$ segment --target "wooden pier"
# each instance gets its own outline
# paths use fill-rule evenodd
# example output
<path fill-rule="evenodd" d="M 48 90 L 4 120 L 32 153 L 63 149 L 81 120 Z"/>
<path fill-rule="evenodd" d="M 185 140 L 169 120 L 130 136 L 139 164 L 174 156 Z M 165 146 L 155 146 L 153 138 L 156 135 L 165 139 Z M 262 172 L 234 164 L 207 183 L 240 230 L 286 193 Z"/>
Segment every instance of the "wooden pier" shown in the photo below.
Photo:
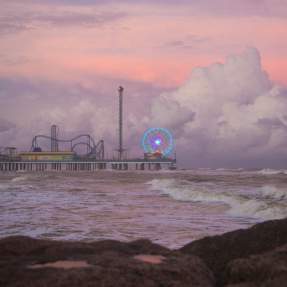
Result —
<path fill-rule="evenodd" d="M 82 171 L 91 172 L 101 170 L 162 170 L 175 169 L 175 160 L 150 161 L 142 160 L 115 161 L 111 160 L 106 161 L 43 161 L 0 161 L 0 172 L 9 172 L 13 171 L 18 172 L 44 172 L 53 171 L 57 172 L 66 171 L 77 172 Z"/>

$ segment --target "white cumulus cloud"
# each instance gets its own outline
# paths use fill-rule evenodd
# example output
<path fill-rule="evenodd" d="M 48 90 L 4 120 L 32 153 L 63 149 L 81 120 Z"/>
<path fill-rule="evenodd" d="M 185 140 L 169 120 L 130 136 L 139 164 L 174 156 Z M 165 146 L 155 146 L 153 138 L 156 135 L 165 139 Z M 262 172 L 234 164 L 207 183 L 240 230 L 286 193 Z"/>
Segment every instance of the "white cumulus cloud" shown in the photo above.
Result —
<path fill-rule="evenodd" d="M 214 64 L 208 67 L 202 67 L 194 69 L 188 81 L 176 90 L 162 95 L 154 100 L 151 110 L 152 122 L 171 128 L 177 140 L 177 150 L 181 158 L 187 163 L 193 163 L 193 165 L 209 165 L 213 166 L 232 165 L 256 166 L 258 162 L 268 159 L 273 166 L 276 157 L 287 158 L 287 94 L 285 89 L 274 84 L 270 81 L 266 72 L 262 69 L 259 52 L 254 48 L 248 48 L 245 52 L 239 55 L 229 56 L 224 64 Z"/>

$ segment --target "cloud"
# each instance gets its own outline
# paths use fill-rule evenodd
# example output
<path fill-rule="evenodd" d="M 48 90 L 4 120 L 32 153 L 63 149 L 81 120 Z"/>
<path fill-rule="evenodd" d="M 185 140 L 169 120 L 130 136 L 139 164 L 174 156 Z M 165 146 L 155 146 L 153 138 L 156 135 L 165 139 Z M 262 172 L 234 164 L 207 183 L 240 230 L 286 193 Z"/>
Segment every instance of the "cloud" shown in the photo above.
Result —
<path fill-rule="evenodd" d="M 192 7 L 200 13 L 201 12 L 211 15 L 214 15 L 228 17 L 235 17 L 233 16 L 242 17 L 252 17 L 256 16 L 263 17 L 272 17 L 285 18 L 287 14 L 287 5 L 286 1 L 278 0 L 242 0 L 238 1 L 222 0 L 205 0 L 201 1 L 196 1 L 192 2 Z M 183 2 L 188 2 L 188 0 L 186 1 L 183 0 Z"/>
<path fill-rule="evenodd" d="M 3 132 L 5 132 L 11 130 L 13 128 L 15 128 L 15 124 L 13 124 L 13 123 L 2 118 L 0 118 L 0 133 Z"/>
<path fill-rule="evenodd" d="M 237 16 L 240 17 L 251 17 L 255 16 L 268 17 L 276 17 L 283 18 L 287 16 L 287 4 L 285 0 L 242 0 L 238 1 L 222 0 L 203 0 L 199 1 L 183 0 L 138 0 L 136 5 L 140 4 L 149 5 L 177 6 L 185 6 L 190 14 L 205 15 L 213 15 L 229 17 Z M 110 4 L 119 4 L 119 1 L 115 0 L 42 0 L 42 4 L 56 4 L 63 5 L 92 6 Z M 135 1 L 133 0 L 123 0 L 120 4 L 125 4 L 134 5 Z M 39 3 L 39 1 L 35 1 L 30 0 L 31 3 Z M 18 0 L 13 0 L 17 2 Z"/>
<path fill-rule="evenodd" d="M 10 121 L 14 121 L 16 126 L 12 129 L 0 129 L 0 146 L 15 146 L 20 150 L 25 150 L 30 149 L 32 138 L 37 134 L 49 134 L 51 124 L 57 124 L 60 128 L 60 134 L 61 138 L 71 138 L 78 134 L 89 133 L 97 141 L 103 138 L 105 141 L 107 152 L 111 156 L 117 145 L 118 96 L 117 89 L 120 83 L 125 87 L 124 110 L 125 114 L 124 121 L 125 146 L 129 149 L 130 154 L 138 155 L 140 138 L 143 132 L 142 123 L 146 123 L 151 99 L 162 92 L 164 90 L 144 83 L 119 79 L 105 79 L 97 77 L 74 83 L 68 82 L 62 82 L 48 81 L 25 78 L 0 78 L 0 115 Z"/>
<path fill-rule="evenodd" d="M 219 166 L 232 165 L 254 166 L 264 159 L 268 159 L 270 164 L 279 154 L 282 158 L 281 166 L 287 157 L 287 90 L 272 83 L 264 70 L 262 70 L 259 52 L 254 48 L 248 48 L 243 54 L 228 57 L 224 64 L 214 64 L 208 67 L 194 69 L 188 81 L 176 90 L 172 92 L 165 93 L 154 100 L 151 110 L 151 122 L 170 128 L 174 132 L 177 143 L 177 151 L 183 161 L 187 164 L 192 164 L 196 166 L 205 165 Z"/>
<path fill-rule="evenodd" d="M 24 8 L 20 7 L 11 10 L 11 7 L 7 6 L 0 14 L 0 34 L 4 35 L 14 33 L 31 30 L 41 27 L 52 27 L 54 26 L 58 28 L 69 27 L 91 27 L 89 28 L 101 27 L 106 24 L 119 20 L 127 16 L 124 12 L 109 11 L 99 11 L 92 9 L 89 12 L 85 11 L 75 11 L 70 9 L 66 10 L 62 7 L 56 10 L 48 7 L 41 9 L 28 6 Z"/>
<path fill-rule="evenodd" d="M 206 37 L 202 37 L 197 35 L 194 35 L 190 34 L 181 39 L 174 39 L 176 40 L 169 41 L 163 44 L 163 48 L 167 48 L 174 49 L 179 50 L 177 49 L 188 50 L 196 48 L 199 48 L 203 45 L 201 44 L 205 44 L 209 43 L 210 39 Z"/>
<path fill-rule="evenodd" d="M 110 157 L 117 146 L 117 121 L 118 115 L 117 88 L 120 83 L 125 87 L 124 120 L 125 145 L 131 155 L 137 156 L 141 155 L 140 140 L 145 129 L 152 127 L 164 127 L 170 129 L 175 138 L 176 148 L 180 166 L 193 167 L 285 167 L 287 158 L 287 89 L 271 82 L 266 72 L 262 69 L 260 55 L 257 49 L 249 48 L 241 54 L 229 56 L 224 63 L 216 63 L 206 67 L 195 68 L 186 82 L 175 90 L 163 90 L 147 84 L 116 79 L 108 79 L 92 78 L 78 83 L 42 81 L 14 78 L 16 79 L 0 78 L 0 109 L 1 117 L 16 124 L 16 127 L 8 129 L 9 125 L 3 124 L 0 130 L 0 146 L 16 145 L 20 149 L 30 149 L 31 138 L 36 134 L 49 134 L 49 126 L 54 123 L 60 126 L 61 137 L 68 138 L 81 133 L 89 133 L 97 140 L 104 138 Z"/>
<path fill-rule="evenodd" d="M 10 56 L 2 54 L 0 54 L 0 63 L 5 65 L 6 66 L 12 66 L 27 63 L 31 62 L 30 61 L 28 58 L 22 55 L 16 55 Z"/>
<path fill-rule="evenodd" d="M 83 26 L 90 27 L 101 26 L 104 24 L 118 20 L 126 16 L 123 12 L 96 12 L 92 13 L 66 12 L 62 12 L 58 14 L 34 15 L 27 16 L 27 20 L 32 22 L 36 22 L 44 24 L 59 26 Z"/>

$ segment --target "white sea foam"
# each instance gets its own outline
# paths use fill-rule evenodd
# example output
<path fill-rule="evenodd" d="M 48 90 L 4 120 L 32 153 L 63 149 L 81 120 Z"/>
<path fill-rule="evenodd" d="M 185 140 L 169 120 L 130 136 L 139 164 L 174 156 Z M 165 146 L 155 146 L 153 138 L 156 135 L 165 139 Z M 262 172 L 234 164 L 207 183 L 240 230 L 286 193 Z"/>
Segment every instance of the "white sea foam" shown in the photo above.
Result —
<path fill-rule="evenodd" d="M 263 170 L 259 170 L 257 173 L 261 175 L 272 175 L 283 174 L 287 174 L 287 170 L 283 170 L 269 169 L 261 169 Z"/>
<path fill-rule="evenodd" d="M 287 190 L 285 189 L 281 189 L 277 188 L 274 186 L 267 185 L 263 187 L 262 186 L 262 190 L 261 194 L 264 198 L 274 200 L 287 201 Z"/>
<path fill-rule="evenodd" d="M 207 186 L 200 184 L 188 184 L 188 182 L 178 181 L 174 179 L 155 179 L 149 182 L 152 185 L 152 189 L 157 190 L 165 194 L 169 195 L 173 198 L 177 200 L 186 201 L 190 201 L 213 202 L 223 202 L 228 204 L 231 198 L 223 193 L 222 194 L 210 192 L 211 186 Z M 181 183 L 187 183 L 182 185 Z"/>
<path fill-rule="evenodd" d="M 24 176 L 19 176 L 12 179 L 11 181 L 14 182 L 26 181 L 28 178 L 28 176 L 26 175 L 22 175 Z"/>
<path fill-rule="evenodd" d="M 209 203 L 213 203 L 224 204 L 229 206 L 227 213 L 234 216 L 259 218 L 266 220 L 268 219 L 283 218 L 287 216 L 287 190 L 277 188 L 277 187 L 268 185 L 254 189 L 249 191 L 246 186 L 246 190 L 237 188 L 229 187 L 222 188 L 210 183 L 183 182 L 182 180 L 168 179 L 155 179 L 149 182 L 152 189 L 168 195 L 177 200 L 184 201 L 200 202 L 208 204 Z"/>

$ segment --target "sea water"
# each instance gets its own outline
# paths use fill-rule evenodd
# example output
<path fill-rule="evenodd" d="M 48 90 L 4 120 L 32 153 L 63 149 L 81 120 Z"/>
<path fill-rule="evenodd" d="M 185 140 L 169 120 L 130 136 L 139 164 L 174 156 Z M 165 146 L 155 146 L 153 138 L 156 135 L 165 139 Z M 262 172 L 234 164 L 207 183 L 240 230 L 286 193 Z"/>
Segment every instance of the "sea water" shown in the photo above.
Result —
<path fill-rule="evenodd" d="M 178 248 L 193 240 L 241 228 L 245 228 L 262 221 L 287 217 L 287 170 L 225 170 L 198 169 L 198 170 L 152 172 L 101 171 L 92 173 L 0 173 L 0 237 L 23 235 L 39 238 L 62 240 L 75 240 L 92 241 L 106 239 L 112 239 L 124 241 L 130 241 L 142 238 L 148 238 L 154 242 L 172 248 Z"/>

